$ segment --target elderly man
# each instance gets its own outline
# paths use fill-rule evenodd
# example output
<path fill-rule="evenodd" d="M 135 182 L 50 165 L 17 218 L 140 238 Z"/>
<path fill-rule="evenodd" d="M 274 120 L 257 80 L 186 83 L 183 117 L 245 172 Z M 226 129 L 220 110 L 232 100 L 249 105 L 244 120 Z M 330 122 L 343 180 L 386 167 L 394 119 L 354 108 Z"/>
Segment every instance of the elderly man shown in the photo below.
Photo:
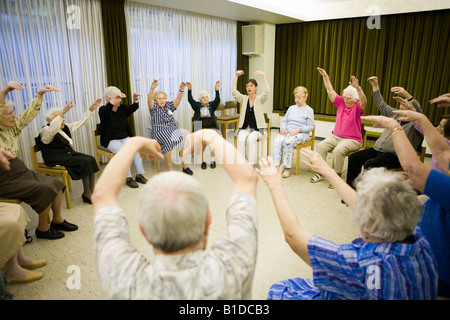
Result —
<path fill-rule="evenodd" d="M 129 165 L 134 156 L 138 152 L 162 159 L 163 155 L 156 140 L 139 137 L 129 139 L 107 166 L 97 184 L 92 198 L 96 213 L 95 217 L 94 246 L 99 278 L 105 299 L 168 299 L 172 300 L 185 299 L 250 299 L 257 252 L 257 215 L 256 192 L 258 177 L 253 168 L 244 160 L 242 155 L 236 153 L 238 164 L 223 164 L 234 185 L 227 211 L 228 224 L 225 231 L 215 242 L 209 252 L 205 252 L 211 218 L 205 190 L 192 176 L 173 171 L 162 173 L 149 180 L 140 196 L 138 213 L 139 227 L 144 236 L 153 247 L 156 260 L 152 263 L 133 247 L 128 238 L 128 227 L 125 215 L 119 205 L 118 196 Z M 218 160 L 235 159 L 235 149 L 213 130 L 206 129 L 193 133 L 187 137 L 184 152 L 185 157 L 194 150 L 204 149 L 208 145 L 215 153 Z"/>
<path fill-rule="evenodd" d="M 343 97 L 339 96 L 334 90 L 328 75 L 324 69 L 316 68 L 322 76 L 327 93 L 330 100 L 337 110 L 335 127 L 331 135 L 318 144 L 318 152 L 325 160 L 328 152 L 332 151 L 335 171 L 341 177 L 345 156 L 350 152 L 360 149 L 362 145 L 361 117 L 364 113 L 367 101 L 364 93 L 359 85 L 358 81 L 354 76 L 350 77 L 352 81 L 348 87 L 343 90 Z M 324 176 L 318 173 L 309 180 L 312 184 L 323 180 Z M 331 183 L 328 188 L 332 188 Z"/>
<path fill-rule="evenodd" d="M 373 147 L 354 153 L 349 156 L 347 177 L 346 181 L 351 187 L 355 188 L 354 181 L 361 172 L 362 166 L 366 170 L 370 168 L 379 167 L 383 167 L 390 169 L 401 167 L 399 160 L 396 153 L 392 139 L 392 133 L 388 130 L 384 130 L 380 137 L 378 138 Z M 373 89 L 372 94 L 376 106 L 382 115 L 398 119 L 398 114 L 393 113 L 396 109 L 386 104 L 380 92 L 377 77 L 373 76 L 368 79 Z M 411 122 L 404 121 L 400 123 L 402 128 L 413 146 L 414 150 L 418 150 L 423 141 L 423 134 L 418 131 Z M 391 90 L 405 97 L 412 102 L 410 107 L 403 103 L 399 106 L 401 110 L 416 109 L 415 111 L 422 113 L 422 109 L 416 100 L 402 88 L 394 86 Z"/>

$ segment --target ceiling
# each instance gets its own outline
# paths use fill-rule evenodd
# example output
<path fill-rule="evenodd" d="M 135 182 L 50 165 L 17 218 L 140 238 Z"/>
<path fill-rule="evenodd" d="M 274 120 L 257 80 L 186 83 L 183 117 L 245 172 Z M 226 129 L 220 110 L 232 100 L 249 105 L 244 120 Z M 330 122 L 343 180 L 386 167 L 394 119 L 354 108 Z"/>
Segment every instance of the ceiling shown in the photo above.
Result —
<path fill-rule="evenodd" d="M 450 0 L 131 0 L 135 2 L 149 4 L 169 8 L 187 11 L 234 20 L 258 23 L 284 24 L 297 22 L 348 18 L 357 17 L 367 17 L 371 15 L 382 15 L 437 10 L 450 9 Z"/>

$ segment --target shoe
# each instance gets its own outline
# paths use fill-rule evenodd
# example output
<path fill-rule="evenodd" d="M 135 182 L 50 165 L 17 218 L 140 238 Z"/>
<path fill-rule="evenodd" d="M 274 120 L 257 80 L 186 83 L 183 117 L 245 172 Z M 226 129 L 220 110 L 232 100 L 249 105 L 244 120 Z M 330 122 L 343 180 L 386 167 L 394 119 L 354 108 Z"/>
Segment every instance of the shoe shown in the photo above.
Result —
<path fill-rule="evenodd" d="M 46 265 L 47 261 L 44 259 L 33 259 L 32 262 L 28 263 L 19 263 L 19 264 L 22 268 L 29 269 L 34 269 L 39 268 L 45 265 Z"/>
<path fill-rule="evenodd" d="M 348 207 L 348 203 L 347 205 L 346 202 L 342 199 L 341 198 L 341 203 L 344 204 Z"/>
<path fill-rule="evenodd" d="M 60 230 L 67 231 L 69 232 L 78 230 L 78 226 L 74 224 L 70 223 L 65 220 L 62 223 L 58 224 L 57 224 L 53 222 L 52 221 L 50 226 L 54 228 L 56 230 Z"/>
<path fill-rule="evenodd" d="M 193 171 L 188 167 L 182 170 L 182 171 L 187 174 L 192 175 L 193 175 Z"/>
<path fill-rule="evenodd" d="M 317 174 L 315 175 L 312 177 L 311 177 L 310 181 L 311 183 L 315 183 L 321 181 L 325 180 L 324 179 L 324 175 L 323 177 L 321 174 Z"/>
<path fill-rule="evenodd" d="M 206 162 L 202 162 L 201 165 L 201 169 L 206 169 L 207 167 L 207 166 Z"/>
<path fill-rule="evenodd" d="M 92 204 L 91 199 L 90 199 L 86 197 L 82 194 L 82 198 L 83 202 L 87 203 Z"/>
<path fill-rule="evenodd" d="M 288 178 L 290 175 L 290 170 L 284 170 L 282 176 L 284 178 Z"/>
<path fill-rule="evenodd" d="M 212 169 L 216 168 L 216 162 L 214 161 L 212 161 L 210 165 L 211 170 Z"/>
<path fill-rule="evenodd" d="M 144 184 L 146 184 L 148 180 L 142 175 L 136 175 L 135 180 L 137 182 Z"/>
<path fill-rule="evenodd" d="M 333 185 L 331 184 L 329 184 L 328 187 L 330 189 L 334 189 Z"/>
<path fill-rule="evenodd" d="M 8 281 L 9 279 L 9 284 L 22 284 L 31 282 L 36 281 L 42 278 L 43 277 L 43 273 L 39 271 L 28 271 L 27 275 L 24 277 L 18 277 L 7 275 Z"/>
<path fill-rule="evenodd" d="M 134 188 L 138 188 L 139 186 L 136 182 L 136 181 L 131 178 L 130 179 L 126 179 L 126 183 L 129 187 Z"/>
<path fill-rule="evenodd" d="M 50 226 L 50 228 L 46 231 L 41 231 L 37 229 L 36 228 L 35 233 L 37 238 L 53 240 L 59 239 L 64 237 L 65 236 L 64 233 L 61 232 L 57 230 Z"/>

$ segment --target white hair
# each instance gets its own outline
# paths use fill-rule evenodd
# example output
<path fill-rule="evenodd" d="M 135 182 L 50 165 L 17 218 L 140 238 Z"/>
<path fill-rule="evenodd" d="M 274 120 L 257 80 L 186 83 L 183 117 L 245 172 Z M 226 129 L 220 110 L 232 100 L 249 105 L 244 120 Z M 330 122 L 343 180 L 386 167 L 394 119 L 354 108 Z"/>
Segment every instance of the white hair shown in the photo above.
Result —
<path fill-rule="evenodd" d="M 199 99 L 200 99 L 202 95 L 207 95 L 209 99 L 210 95 L 208 92 L 209 91 L 203 90 L 201 91 L 200 91 L 199 95 Z"/>
<path fill-rule="evenodd" d="M 104 91 L 104 98 L 107 102 L 108 101 L 113 98 L 121 92 L 117 87 L 113 86 L 108 86 Z"/>
<path fill-rule="evenodd" d="M 357 89 L 350 85 L 344 89 L 342 95 L 344 96 L 347 94 L 345 93 L 350 93 L 355 101 L 359 101 L 359 97 L 358 94 Z"/>
<path fill-rule="evenodd" d="M 145 185 L 140 195 L 139 199 L 138 220 L 147 238 L 153 246 L 167 253 L 174 252 L 193 246 L 199 243 L 203 236 L 206 226 L 208 207 L 208 203 L 205 191 L 201 184 L 192 177 L 180 172 L 171 171 L 159 174 L 148 181 Z"/>
<path fill-rule="evenodd" d="M 44 115 L 44 118 L 46 122 L 50 122 L 54 117 L 54 114 L 59 111 L 61 111 L 60 109 L 56 108 L 51 108 L 47 110 Z"/>
<path fill-rule="evenodd" d="M 4 104 L 0 104 L 0 117 L 2 117 L 3 116 L 4 108 L 8 107 L 13 108 L 14 105 L 12 101 L 10 100 L 6 100 Z"/>
<path fill-rule="evenodd" d="M 404 176 L 393 171 L 389 171 L 384 168 L 371 168 L 360 175 L 355 182 L 358 199 L 352 214 L 354 222 L 360 227 L 365 227 L 369 234 L 373 236 L 378 237 L 388 242 L 395 242 L 403 240 L 413 233 L 420 218 L 421 208 L 417 195 L 410 183 L 406 182 Z"/>

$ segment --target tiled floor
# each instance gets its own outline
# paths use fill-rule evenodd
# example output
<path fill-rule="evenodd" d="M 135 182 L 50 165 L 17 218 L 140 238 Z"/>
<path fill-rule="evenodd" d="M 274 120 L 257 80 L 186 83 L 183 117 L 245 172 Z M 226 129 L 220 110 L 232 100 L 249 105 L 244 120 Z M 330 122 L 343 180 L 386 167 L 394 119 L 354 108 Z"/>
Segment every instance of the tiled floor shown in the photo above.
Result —
<path fill-rule="evenodd" d="M 82 186 L 80 181 L 73 181 L 73 188 L 71 192 L 72 208 L 67 210 L 63 202 L 63 214 L 65 219 L 78 225 L 79 231 L 68 233 L 60 240 L 43 240 L 34 238 L 32 242 L 24 246 L 24 252 L 31 257 L 47 259 L 48 264 L 40 269 L 45 275 L 40 281 L 22 285 L 8 285 L 7 289 L 13 294 L 15 300 L 27 300 L 31 299 L 44 300 L 79 300 L 103 299 L 94 262 L 92 237 L 94 212 L 92 206 L 83 202 L 81 198 Z M 340 197 L 334 189 L 329 189 L 327 181 L 312 184 L 308 181 L 313 174 L 309 169 L 302 165 L 298 177 L 295 173 L 283 181 L 291 202 L 296 211 L 301 224 L 312 233 L 338 243 L 349 242 L 360 235 L 351 222 L 348 208 L 340 202 Z M 311 268 L 295 255 L 285 241 L 270 194 L 260 178 L 257 196 L 259 215 L 259 238 L 258 255 L 253 286 L 253 299 L 265 299 L 270 286 L 277 281 L 294 277 L 312 277 Z M 213 216 L 210 232 L 209 247 L 224 229 L 225 223 L 225 211 L 231 191 L 231 181 L 221 165 L 214 169 L 201 170 L 200 165 L 193 165 L 194 177 L 203 183 L 207 191 Z M 124 185 L 119 200 L 128 216 L 131 241 L 149 260 L 153 259 L 152 250 L 137 229 L 136 212 L 138 195 L 141 189 L 132 189 Z M 37 221 L 37 216 L 28 205 L 23 205 L 31 220 L 27 228 L 33 237 Z M 147 179 L 157 173 L 156 164 L 152 165 L 147 159 L 145 163 Z M 79 289 L 73 279 L 79 273 L 81 282 Z M 165 170 L 165 163 L 161 162 L 161 170 Z M 278 132 L 273 130 L 272 141 Z"/>

